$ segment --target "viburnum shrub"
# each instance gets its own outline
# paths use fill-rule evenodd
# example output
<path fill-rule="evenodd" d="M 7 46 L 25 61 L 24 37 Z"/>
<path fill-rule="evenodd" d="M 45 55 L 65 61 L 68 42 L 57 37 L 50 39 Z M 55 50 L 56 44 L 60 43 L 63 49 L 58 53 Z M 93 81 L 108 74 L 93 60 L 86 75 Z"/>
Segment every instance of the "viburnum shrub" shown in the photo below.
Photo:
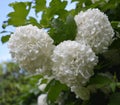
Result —
<path fill-rule="evenodd" d="M 9 13 L 8 25 L 12 25 L 16 27 L 16 30 L 12 34 L 9 39 L 8 44 L 9 49 L 13 59 L 18 63 L 21 68 L 26 70 L 30 72 L 34 75 L 41 75 L 38 83 L 41 94 L 38 98 L 38 105 L 119 105 L 118 103 L 114 104 L 115 100 L 120 102 L 118 99 L 120 96 L 119 90 L 120 86 L 119 80 L 120 68 L 120 34 L 120 21 L 116 13 L 117 12 L 116 7 L 120 10 L 120 2 L 115 1 L 111 0 L 99 0 L 93 1 L 90 0 L 86 1 L 72 0 L 71 5 L 73 2 L 75 6 L 74 9 L 68 9 L 71 7 L 66 7 L 68 2 L 70 6 L 70 2 L 67 1 L 55 0 L 48 2 L 45 0 L 34 0 L 36 1 L 23 3 L 24 2 L 16 2 L 16 4 L 10 4 L 16 11 Z M 27 11 L 25 15 L 21 17 L 25 17 L 25 22 L 18 19 L 19 24 L 10 22 L 14 20 L 16 14 L 14 13 L 19 11 L 19 7 L 16 7 L 18 4 Z M 35 13 L 37 14 L 41 12 L 41 17 L 40 21 L 33 17 L 29 17 L 28 13 L 29 13 L 31 7 L 35 9 Z M 111 21 L 112 18 L 108 18 L 113 14 L 117 17 Z M 116 4 L 116 6 L 110 8 L 111 4 Z M 50 5 L 46 5 L 47 2 Z M 116 93 L 119 96 L 115 96 Z M 112 12 L 116 11 L 114 14 Z"/>

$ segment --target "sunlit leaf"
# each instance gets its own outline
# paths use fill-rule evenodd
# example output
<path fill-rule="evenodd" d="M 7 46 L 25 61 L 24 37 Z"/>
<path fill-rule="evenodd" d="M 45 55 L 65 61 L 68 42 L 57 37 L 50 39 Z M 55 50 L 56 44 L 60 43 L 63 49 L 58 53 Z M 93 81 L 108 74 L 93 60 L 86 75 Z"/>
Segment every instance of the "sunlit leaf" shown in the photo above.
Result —
<path fill-rule="evenodd" d="M 42 17 L 42 19 L 40 21 L 40 25 L 45 28 L 49 28 L 48 27 L 50 24 L 51 16 L 50 18 L 46 12 L 43 12 Z"/>
<path fill-rule="evenodd" d="M 67 1 L 53 0 L 50 2 L 50 6 L 46 8 L 43 12 L 41 21 L 40 22 L 43 27 L 48 27 L 50 23 L 51 20 L 56 16 L 57 16 L 63 20 L 64 19 L 65 19 L 68 14 L 68 12 L 69 11 L 65 10 L 66 4 L 67 6 Z"/>
<path fill-rule="evenodd" d="M 48 12 L 50 16 L 53 16 L 55 14 L 60 15 L 58 16 L 63 17 L 61 16 L 66 14 L 65 6 L 66 8 L 67 2 L 68 1 L 63 1 L 63 2 L 60 0 L 52 0 L 50 3 L 49 11 Z"/>
<path fill-rule="evenodd" d="M 8 25 L 12 25 L 16 26 L 25 25 L 26 23 L 26 19 L 31 7 L 31 2 L 14 2 L 16 3 L 11 3 L 10 6 L 13 7 L 14 11 L 9 13 L 8 16 L 9 17 L 8 21 Z"/>
<path fill-rule="evenodd" d="M 35 6 L 34 6 L 36 13 L 37 13 L 45 9 L 46 9 L 46 0 L 35 0 Z"/>
<path fill-rule="evenodd" d="M 28 21 L 27 19 L 28 24 L 31 24 L 38 27 L 41 27 L 37 20 L 33 17 L 29 17 Z"/>

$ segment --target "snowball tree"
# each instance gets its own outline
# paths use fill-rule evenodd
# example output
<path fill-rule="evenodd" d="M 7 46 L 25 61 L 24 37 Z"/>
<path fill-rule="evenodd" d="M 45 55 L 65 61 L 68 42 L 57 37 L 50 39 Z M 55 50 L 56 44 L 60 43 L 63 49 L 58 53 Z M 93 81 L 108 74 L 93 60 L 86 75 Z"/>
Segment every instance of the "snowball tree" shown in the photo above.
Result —
<path fill-rule="evenodd" d="M 34 0 L 26 2 L 18 2 L 10 3 L 9 6 L 13 8 L 13 11 L 8 14 L 8 20 L 4 22 L 2 26 L 4 30 L 0 33 L 9 35 L 4 35 L 1 39 L 2 43 L 8 42 L 8 47 L 13 59 L 18 63 L 21 68 L 27 70 L 33 75 L 41 75 L 41 78 L 38 79 L 39 88 L 41 93 L 38 97 L 38 105 L 102 105 L 117 105 L 120 103 L 119 99 L 120 95 L 119 90 L 120 92 L 120 70 L 120 30 L 120 17 L 119 13 L 120 7 L 120 1 L 118 0 L 67 0 Z M 8 31 L 8 26 L 12 26 L 16 28 L 14 32 Z M 34 12 L 35 16 L 30 14 Z"/>

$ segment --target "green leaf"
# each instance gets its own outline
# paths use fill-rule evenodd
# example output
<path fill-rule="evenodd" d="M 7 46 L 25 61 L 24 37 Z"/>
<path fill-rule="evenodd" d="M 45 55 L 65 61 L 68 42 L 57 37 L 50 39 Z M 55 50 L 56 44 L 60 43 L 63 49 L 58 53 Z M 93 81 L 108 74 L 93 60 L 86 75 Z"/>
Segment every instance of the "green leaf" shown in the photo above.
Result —
<path fill-rule="evenodd" d="M 40 22 L 42 26 L 42 27 L 47 28 L 48 28 L 49 24 L 50 26 L 50 21 L 56 17 L 54 16 L 57 16 L 63 20 L 65 20 L 66 16 L 68 15 L 68 11 L 66 9 L 65 11 L 66 4 L 67 6 L 67 1 L 56 0 L 52 0 L 50 3 L 49 7 L 44 10 L 42 16 L 42 18 Z"/>
<path fill-rule="evenodd" d="M 9 17 L 8 21 L 8 25 L 18 26 L 23 25 L 27 24 L 26 23 L 26 20 L 28 19 L 26 19 L 31 7 L 31 2 L 14 2 L 16 3 L 11 3 L 9 6 L 13 7 L 14 11 L 9 13 L 8 16 Z"/>
<path fill-rule="evenodd" d="M 42 19 L 40 21 L 40 25 L 45 28 L 48 28 L 50 24 L 51 16 L 50 18 L 46 12 L 43 12 L 42 17 Z"/>
<path fill-rule="evenodd" d="M 7 23 L 3 23 L 2 26 L 3 30 L 4 29 L 9 25 Z"/>
<path fill-rule="evenodd" d="M 52 23 L 51 24 L 52 27 L 49 31 L 50 35 L 54 40 L 54 42 L 56 45 L 63 41 L 68 40 L 74 40 L 76 36 L 77 31 L 77 27 L 75 21 L 74 22 L 74 17 L 72 15 L 68 15 L 65 21 L 65 22 L 58 18 L 57 19 L 53 19 Z"/>
<path fill-rule="evenodd" d="M 66 36 L 65 29 L 65 25 L 63 21 L 58 19 L 54 19 L 51 24 L 52 27 L 49 31 L 50 36 L 53 38 L 54 42 L 56 45 L 63 41 L 67 39 Z"/>
<path fill-rule="evenodd" d="M 66 30 L 67 39 L 70 40 L 74 40 L 76 36 L 77 31 L 77 27 L 73 16 L 72 15 L 68 15 L 66 19 L 66 24 L 65 28 L 66 26 L 65 32 Z"/>
<path fill-rule="evenodd" d="M 120 21 L 112 21 L 111 24 L 113 28 L 120 29 Z"/>
<path fill-rule="evenodd" d="M 39 80 L 37 79 L 43 78 L 43 76 L 39 74 L 32 74 L 28 76 L 26 76 L 26 79 L 34 80 Z M 32 80 L 32 82 L 33 82 L 33 81 Z M 36 82 L 37 82 L 38 81 L 36 81 Z"/>
<path fill-rule="evenodd" d="M 104 5 L 102 5 L 102 10 L 105 10 L 103 11 L 107 10 L 111 9 L 111 10 L 116 8 L 118 6 L 119 2 L 119 0 L 109 0 L 109 2 L 108 3 L 104 3 Z"/>
<path fill-rule="evenodd" d="M 82 10 L 83 10 L 83 5 L 85 1 L 86 0 L 79 0 L 76 5 L 76 9 L 75 10 L 76 14 Z"/>
<path fill-rule="evenodd" d="M 30 24 L 31 24 L 40 28 L 42 27 L 40 25 L 35 18 L 31 17 L 29 17 L 28 21 L 27 19 L 29 25 Z"/>
<path fill-rule="evenodd" d="M 0 32 L 2 34 L 3 33 L 7 33 L 9 31 L 4 31 L 6 30 Z"/>
<path fill-rule="evenodd" d="M 32 8 L 35 8 L 35 12 L 37 13 L 45 9 L 46 9 L 46 0 L 35 0 L 35 6 Z"/>
<path fill-rule="evenodd" d="M 1 41 L 3 42 L 1 43 L 5 43 L 9 40 L 10 36 L 11 35 L 5 35 L 7 36 L 2 36 Z"/>
<path fill-rule="evenodd" d="M 67 1 L 56 0 L 52 0 L 50 3 L 50 8 L 52 9 L 56 9 L 54 11 L 58 10 L 62 10 L 63 9 L 64 10 L 67 4 Z"/>
<path fill-rule="evenodd" d="M 117 82 L 112 82 L 111 84 L 110 82 L 110 86 L 112 90 L 112 92 L 115 92 L 117 84 L 115 83 Z"/>
<path fill-rule="evenodd" d="M 120 105 L 120 92 L 117 92 L 115 93 L 110 96 L 110 100 L 108 105 Z"/>
<path fill-rule="evenodd" d="M 59 96 L 61 92 L 67 90 L 68 88 L 66 85 L 62 84 L 58 81 L 54 80 L 52 80 L 47 86 L 45 90 L 48 91 L 48 101 L 53 102 L 55 102 Z"/>
<path fill-rule="evenodd" d="M 101 88 L 105 86 L 108 86 L 112 81 L 112 80 L 109 76 L 108 77 L 106 73 L 106 75 L 104 74 L 98 74 L 96 75 L 94 76 L 96 77 L 91 78 L 89 84 L 90 85 L 92 85 L 96 87 L 97 88 Z"/>
<path fill-rule="evenodd" d="M 63 17 L 66 13 L 65 6 L 66 8 L 67 2 L 67 1 L 56 0 L 52 0 L 50 3 L 50 7 L 48 9 L 49 11 L 48 12 L 50 16 L 52 16 L 56 14 L 60 16 L 61 17 Z"/>

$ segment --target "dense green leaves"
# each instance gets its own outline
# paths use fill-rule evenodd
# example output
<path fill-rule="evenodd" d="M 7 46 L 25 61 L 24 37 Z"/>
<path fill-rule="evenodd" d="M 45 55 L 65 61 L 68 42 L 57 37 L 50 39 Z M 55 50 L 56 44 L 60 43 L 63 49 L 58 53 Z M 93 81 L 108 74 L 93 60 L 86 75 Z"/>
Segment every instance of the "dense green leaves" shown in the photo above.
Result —
<path fill-rule="evenodd" d="M 0 104 L 3 105 L 36 105 L 37 103 L 37 98 L 40 93 L 40 92 L 37 85 L 36 84 L 38 81 L 42 76 L 41 75 L 37 75 L 29 76 L 28 78 L 28 73 L 26 71 L 19 68 L 18 65 L 12 62 L 4 62 L 0 64 L 0 81 L 1 79 L 0 86 Z"/>
<path fill-rule="evenodd" d="M 60 19 L 56 18 L 58 19 L 53 19 L 53 21 L 51 23 L 52 28 L 49 30 L 50 35 L 54 40 L 54 42 L 56 45 L 65 40 L 74 40 L 76 36 L 77 31 L 77 27 L 75 21 L 74 22 L 74 17 L 72 15 L 68 15 L 65 21 L 65 22 Z"/>
<path fill-rule="evenodd" d="M 52 0 L 49 5 L 49 7 L 46 7 L 46 8 L 43 12 L 41 21 L 40 22 L 42 26 L 42 27 L 47 28 L 48 28 L 50 24 L 50 20 L 51 22 L 54 17 L 55 19 L 55 15 L 56 16 L 62 19 L 63 21 L 65 19 L 68 13 L 67 9 L 66 11 L 65 8 L 67 4 L 67 1 L 53 0 Z"/>

